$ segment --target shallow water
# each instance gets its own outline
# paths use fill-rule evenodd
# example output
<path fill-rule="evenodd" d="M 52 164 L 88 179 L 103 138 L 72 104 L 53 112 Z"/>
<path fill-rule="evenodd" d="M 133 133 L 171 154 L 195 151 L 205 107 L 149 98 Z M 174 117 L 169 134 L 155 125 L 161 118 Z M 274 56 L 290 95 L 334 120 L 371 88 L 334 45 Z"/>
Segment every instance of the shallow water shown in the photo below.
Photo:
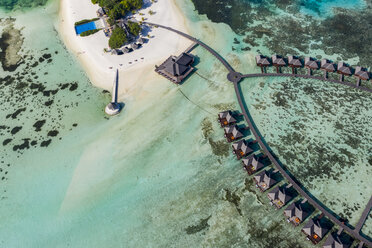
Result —
<path fill-rule="evenodd" d="M 200 59 L 196 72 L 180 88 L 159 77 L 151 83 L 143 82 L 138 89 L 138 94 L 125 101 L 125 109 L 118 117 L 106 118 L 103 111 L 111 96 L 92 86 L 78 63 L 64 48 L 55 29 L 57 2 L 53 2 L 44 7 L 13 13 L 15 29 L 20 29 L 24 39 L 21 52 L 23 60 L 13 72 L 1 71 L 1 98 L 3 103 L 0 109 L 2 118 L 1 129 L 1 191 L 0 217 L 2 221 L 0 228 L 0 243 L 6 247 L 262 247 L 312 247 L 298 229 L 285 222 L 282 212 L 271 207 L 265 194 L 259 193 L 236 159 L 232 156 L 230 145 L 225 142 L 222 129 L 216 123 L 216 114 L 221 110 L 238 108 L 232 85 L 226 81 L 226 72 L 214 58 L 199 46 L 194 52 Z M 370 96 L 341 86 L 325 85 L 321 82 L 273 80 L 246 80 L 242 84 L 251 111 L 261 131 L 278 156 L 311 191 L 334 210 L 355 222 L 371 192 L 371 188 L 358 186 L 356 178 L 363 177 L 364 182 L 371 177 L 368 161 L 372 143 L 368 123 L 371 113 L 367 108 Z M 177 2 L 187 14 L 192 33 L 224 55 L 235 68 L 245 72 L 257 70 L 252 59 L 254 52 L 238 50 L 245 45 L 234 43 L 234 38 L 242 39 L 225 24 L 213 24 L 204 16 L 197 15 L 192 4 L 181 0 Z M 357 191 L 363 194 L 352 201 L 360 205 L 343 205 L 337 202 L 346 188 L 351 192 Z M 310 148 L 321 154 L 325 150 L 330 157 L 325 156 L 326 164 L 320 169 L 314 153 L 306 153 Z M 302 142 L 297 142 L 295 128 L 301 129 Z M 317 170 L 312 179 L 305 178 L 308 170 Z M 348 141 L 350 134 L 356 132 L 359 139 Z M 339 179 L 351 180 L 347 185 L 338 184 Z M 308 165 L 304 171 L 303 163 L 305 159 Z M 327 126 L 327 133 L 320 125 Z M 260 44 L 261 49 L 270 49 Z M 12 139 L 4 145 L 6 139 Z"/>

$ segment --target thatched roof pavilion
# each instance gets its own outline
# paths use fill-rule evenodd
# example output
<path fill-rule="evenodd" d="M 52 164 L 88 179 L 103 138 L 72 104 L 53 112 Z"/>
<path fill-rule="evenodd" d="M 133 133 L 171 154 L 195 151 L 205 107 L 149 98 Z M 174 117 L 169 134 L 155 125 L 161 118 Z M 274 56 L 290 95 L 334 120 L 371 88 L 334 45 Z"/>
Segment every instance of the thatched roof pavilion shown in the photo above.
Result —
<path fill-rule="evenodd" d="M 272 62 L 274 67 L 275 65 L 277 73 L 280 73 L 281 71 L 281 69 L 280 68 L 287 65 L 286 61 L 285 60 L 282 56 L 277 55 L 273 55 L 272 58 Z"/>
<path fill-rule="evenodd" d="M 308 68 L 308 75 L 312 75 L 312 70 L 318 70 L 319 68 L 319 66 L 318 61 L 317 61 L 314 59 L 310 57 L 306 57 L 304 63 L 305 61 L 305 67 Z"/>

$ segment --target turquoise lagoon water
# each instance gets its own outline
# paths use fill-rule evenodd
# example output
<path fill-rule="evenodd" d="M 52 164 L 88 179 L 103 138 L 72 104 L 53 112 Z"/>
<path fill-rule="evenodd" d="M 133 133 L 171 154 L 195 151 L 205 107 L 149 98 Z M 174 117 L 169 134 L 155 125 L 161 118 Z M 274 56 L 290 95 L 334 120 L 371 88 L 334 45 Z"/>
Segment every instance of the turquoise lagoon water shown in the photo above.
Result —
<path fill-rule="evenodd" d="M 137 95 L 130 99 L 124 99 L 126 106 L 123 112 L 115 118 L 106 118 L 102 111 L 111 96 L 92 86 L 77 62 L 65 49 L 55 29 L 57 6 L 56 0 L 45 6 L 11 14 L 15 20 L 2 22 L 1 31 L 12 25 L 21 32 L 24 39 L 21 53 L 24 61 L 13 71 L 1 71 L 2 106 L 0 110 L 3 121 L 0 129 L 2 141 L 1 174 L 0 244 L 5 247 L 246 247 L 312 247 L 298 230 L 285 223 L 282 211 L 276 211 L 269 205 L 266 195 L 257 192 L 251 179 L 242 171 L 240 163 L 233 156 L 215 119 L 218 112 L 225 109 L 237 109 L 233 88 L 226 80 L 226 73 L 220 63 L 199 47 L 194 52 L 200 59 L 197 72 L 179 88 L 163 79 L 139 86 Z M 371 172 L 368 164 L 371 147 L 370 112 L 367 108 L 371 96 L 339 86 L 326 85 L 318 82 L 296 82 L 281 80 L 247 80 L 242 83 L 248 105 L 262 133 L 280 158 L 318 198 L 354 223 L 371 191 L 370 186 L 362 187 L 357 180 L 368 182 Z M 212 24 L 205 16 L 197 15 L 191 2 L 179 0 L 179 4 L 190 21 L 191 32 L 223 54 L 236 69 L 247 72 L 256 70 L 252 56 L 256 51 L 241 50 L 245 45 L 235 43 L 234 37 L 241 41 L 245 37 L 236 35 L 227 24 Z M 344 190 L 351 194 L 357 191 L 362 195 L 354 194 L 353 204 L 345 206 L 341 203 Z M 321 165 L 316 159 L 318 153 L 327 162 Z M 259 44 L 260 48 L 270 52 L 270 46 Z M 358 136 L 357 140 L 349 140 L 354 132 Z M 310 178 L 305 177 L 309 171 L 314 175 Z M 37 38 L 41 32 L 45 39 Z M 10 13 L 0 13 L 4 17 Z"/>

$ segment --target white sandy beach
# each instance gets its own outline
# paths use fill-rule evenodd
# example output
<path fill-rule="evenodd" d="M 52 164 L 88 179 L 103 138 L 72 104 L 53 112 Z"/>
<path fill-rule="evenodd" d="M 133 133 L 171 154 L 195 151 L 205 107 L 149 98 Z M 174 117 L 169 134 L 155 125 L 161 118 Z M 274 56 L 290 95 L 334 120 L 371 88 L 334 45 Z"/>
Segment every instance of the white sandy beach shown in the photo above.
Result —
<path fill-rule="evenodd" d="M 91 19 L 97 17 L 96 12 L 99 7 L 98 5 L 93 5 L 90 0 L 61 0 L 59 30 L 63 40 L 69 50 L 73 52 L 83 66 L 93 84 L 98 87 L 111 91 L 114 77 L 114 73 L 117 67 L 120 73 L 119 97 L 124 98 L 132 93 L 138 85 L 147 82 L 152 78 L 160 76 L 154 72 L 155 65 L 160 63 L 171 55 L 177 55 L 187 48 L 192 42 L 174 33 L 159 28 L 155 28 L 149 33 L 151 37 L 141 48 L 128 54 L 120 55 L 112 55 L 104 52 L 104 48 L 108 48 L 108 39 L 102 31 L 87 37 L 80 37 L 75 34 L 74 23 L 83 19 Z M 148 7 L 140 11 L 144 16 L 139 15 L 135 16 L 139 20 L 143 17 L 150 22 L 167 25 L 187 33 L 185 18 L 173 0 L 159 0 Z M 150 16 L 148 13 L 151 9 L 155 14 Z"/>

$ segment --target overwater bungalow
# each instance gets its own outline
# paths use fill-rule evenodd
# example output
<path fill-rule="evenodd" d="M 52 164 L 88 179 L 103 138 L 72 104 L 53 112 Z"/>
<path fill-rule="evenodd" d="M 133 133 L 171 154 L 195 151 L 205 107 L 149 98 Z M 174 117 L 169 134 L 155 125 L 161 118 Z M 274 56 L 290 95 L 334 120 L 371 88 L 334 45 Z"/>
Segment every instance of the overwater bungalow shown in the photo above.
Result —
<path fill-rule="evenodd" d="M 301 68 L 303 65 L 302 66 L 302 61 L 296 56 L 291 55 L 289 56 L 288 57 L 288 64 L 292 69 L 292 74 L 296 74 L 297 72 L 297 68 Z"/>
<path fill-rule="evenodd" d="M 261 55 L 256 55 L 256 62 L 257 66 L 261 67 L 261 71 L 262 73 L 266 73 L 266 67 L 270 66 L 271 64 L 271 63 L 268 57 Z"/>
<path fill-rule="evenodd" d="M 191 66 L 194 61 L 194 57 L 190 54 L 186 53 L 183 53 L 177 57 L 173 56 L 171 56 L 164 62 L 159 66 L 155 66 L 155 72 L 156 72 L 173 82 L 177 84 L 180 84 L 194 69 L 195 68 Z"/>
<path fill-rule="evenodd" d="M 370 75 L 368 71 L 367 70 L 367 69 L 360 67 L 362 66 L 358 66 L 355 68 L 355 72 L 354 74 L 357 78 L 357 86 L 360 86 L 361 80 L 365 80 L 366 81 L 370 79 Z"/>
<path fill-rule="evenodd" d="M 221 127 L 226 127 L 231 125 L 235 125 L 237 122 L 237 121 L 234 117 L 232 111 L 228 110 L 229 111 L 224 111 L 219 113 L 218 116 L 218 122 L 220 123 Z"/>
<path fill-rule="evenodd" d="M 241 140 L 232 144 L 233 152 L 237 157 L 237 159 L 240 159 L 248 155 L 253 152 L 253 149 L 250 148 L 248 143 L 244 140 Z"/>
<path fill-rule="evenodd" d="M 264 167 L 264 165 L 261 161 L 261 158 L 257 157 L 257 156 L 253 154 L 248 157 L 243 159 L 242 162 L 244 168 L 245 168 L 249 175 L 251 175 L 258 171 Z"/>
<path fill-rule="evenodd" d="M 272 58 L 272 63 L 274 64 L 272 65 L 276 67 L 276 71 L 277 73 L 281 73 L 281 67 L 286 66 L 287 64 L 285 60 L 282 56 L 277 55 L 273 55 Z"/>
<path fill-rule="evenodd" d="M 270 188 L 275 184 L 278 182 L 274 179 L 275 173 L 271 171 L 263 170 L 263 171 L 255 175 L 253 179 L 255 182 L 257 187 L 263 192 Z"/>
<path fill-rule="evenodd" d="M 326 59 L 322 59 L 321 62 L 321 70 L 325 71 L 324 72 L 324 78 L 327 79 L 328 79 L 328 73 L 330 72 L 334 72 L 335 70 L 335 64 L 330 61 Z"/>
<path fill-rule="evenodd" d="M 284 211 L 284 215 L 287 217 L 287 221 L 291 223 L 295 226 L 296 226 L 300 224 L 309 216 L 309 212 L 306 207 L 305 202 L 306 204 L 306 200 L 305 200 L 301 202 L 294 202 L 289 205 Z"/>
<path fill-rule="evenodd" d="M 313 219 L 310 219 L 305 225 L 302 230 L 302 231 L 306 236 L 307 234 L 307 239 L 312 241 L 315 244 L 319 243 L 325 236 L 329 231 L 329 228 L 323 220 L 323 218 L 317 218 Z"/>
<path fill-rule="evenodd" d="M 293 199 L 293 195 L 291 191 L 290 190 L 292 186 L 292 185 L 285 186 L 287 187 L 282 186 L 274 188 L 271 192 L 268 193 L 268 197 L 273 205 L 278 209 L 282 208 L 285 205 L 292 199 Z"/>
<path fill-rule="evenodd" d="M 318 61 L 317 61 L 314 59 L 310 57 L 306 57 L 304 63 L 305 61 L 305 66 L 308 70 L 308 75 L 312 75 L 312 71 L 314 70 L 318 70 L 319 68 L 319 66 Z"/>
<path fill-rule="evenodd" d="M 232 142 L 236 140 L 238 140 L 244 136 L 240 130 L 237 125 L 233 125 L 224 128 L 225 136 L 228 142 Z"/>
<path fill-rule="evenodd" d="M 334 232 L 329 235 L 326 240 L 323 246 L 323 248 L 347 248 L 351 247 L 353 240 L 350 236 L 345 233 L 342 233 L 342 230 L 337 233 Z"/>
<path fill-rule="evenodd" d="M 345 75 L 347 76 L 351 76 L 352 74 L 352 68 L 348 66 L 343 62 L 339 62 L 337 66 L 337 73 L 340 74 L 340 79 L 338 79 L 342 82 L 344 81 L 344 77 Z"/>

